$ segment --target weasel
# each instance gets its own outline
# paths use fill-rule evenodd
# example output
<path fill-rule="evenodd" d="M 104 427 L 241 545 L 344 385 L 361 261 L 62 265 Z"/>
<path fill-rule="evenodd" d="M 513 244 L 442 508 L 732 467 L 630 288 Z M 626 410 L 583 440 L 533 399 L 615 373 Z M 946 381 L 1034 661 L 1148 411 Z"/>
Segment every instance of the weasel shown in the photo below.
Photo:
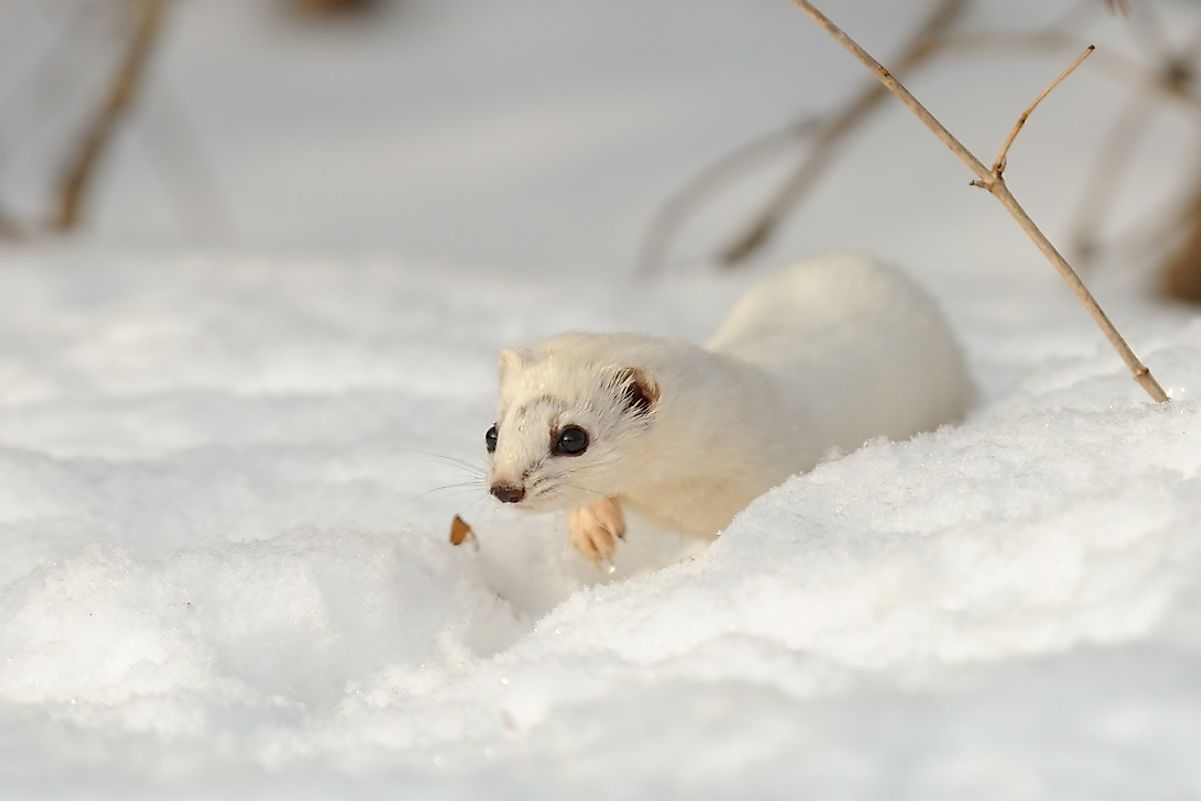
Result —
<path fill-rule="evenodd" d="M 499 359 L 500 404 L 495 423 L 486 431 L 490 493 L 500 501 L 528 511 L 567 510 L 568 531 L 575 548 L 595 562 L 610 558 L 625 529 L 623 506 L 676 530 L 712 539 L 755 498 L 792 475 L 809 470 L 831 449 L 849 451 L 878 436 L 899 440 L 963 417 L 973 389 L 960 349 L 933 299 L 898 270 L 861 254 L 833 254 L 795 265 L 751 286 L 710 341 L 702 347 L 682 340 L 632 334 L 567 333 L 530 346 L 503 350 Z"/>

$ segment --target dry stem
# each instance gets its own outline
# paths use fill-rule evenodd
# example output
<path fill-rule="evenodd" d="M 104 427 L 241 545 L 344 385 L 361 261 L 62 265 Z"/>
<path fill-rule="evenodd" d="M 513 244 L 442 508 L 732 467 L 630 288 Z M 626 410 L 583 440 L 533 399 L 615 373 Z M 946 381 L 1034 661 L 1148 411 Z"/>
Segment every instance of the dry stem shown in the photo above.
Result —
<path fill-rule="evenodd" d="M 1086 59 L 1095 51 L 1095 45 L 1089 44 L 1084 50 L 1074 61 L 1049 83 L 1021 114 L 1001 148 L 994 162 L 992 170 L 994 174 L 999 176 L 1003 174 L 1006 165 L 1008 151 L 1036 107 Z"/>
<path fill-rule="evenodd" d="M 166 4 L 165 0 L 139 0 L 140 14 L 137 25 L 105 101 L 85 132 L 75 156 L 71 161 L 60 186 L 54 226 L 60 230 L 69 230 L 77 225 L 83 202 L 99 161 L 121 119 L 131 106 L 142 77 L 153 44 L 157 36 Z"/>
<path fill-rule="evenodd" d="M 806 137 L 818 123 L 817 118 L 807 117 L 770 132 L 745 143 L 711 163 L 677 189 L 658 207 L 644 236 L 636 269 L 640 273 L 649 274 L 664 264 L 671 239 L 691 208 L 712 190 L 726 182 L 749 165 L 784 145 L 797 143 Z"/>
<path fill-rule="evenodd" d="M 1009 190 L 1002 174 L 992 172 L 952 134 L 885 68 L 808 0 L 792 1 L 834 39 L 874 73 L 880 82 L 922 121 L 940 141 L 967 165 L 977 177 L 974 184 L 986 189 L 1000 202 L 1068 284 L 1131 371 L 1135 379 L 1154 401 L 1166 402 L 1168 397 L 1149 370 L 1135 355 L 1071 266 L 1030 218 Z"/>
<path fill-rule="evenodd" d="M 1162 92 L 1171 98 L 1191 103 L 1192 110 L 1201 107 L 1201 96 L 1195 92 L 1196 67 L 1193 63 L 1194 55 L 1201 46 L 1201 28 L 1182 47 L 1171 46 L 1160 25 L 1153 19 L 1145 25 L 1143 40 L 1150 43 L 1151 56 L 1161 65 L 1142 79 L 1149 91 L 1136 90 L 1110 129 L 1094 160 L 1095 166 L 1089 173 L 1072 226 L 1074 249 L 1084 258 L 1091 258 L 1097 249 L 1098 234 L 1118 197 L 1124 173 L 1130 169 L 1134 153 L 1150 129 L 1156 112 L 1154 92 Z M 1159 215 L 1153 235 L 1145 237 L 1148 245 L 1164 241 L 1164 235 L 1192 219 L 1192 209 L 1184 215 Z M 1201 293 L 1194 292 L 1195 299 L 1201 300 Z"/>
<path fill-rule="evenodd" d="M 1026 49 L 1041 52 L 1056 50 L 1074 53 L 1081 45 L 1080 39 L 1060 31 L 1017 31 L 1004 33 L 978 32 L 953 33 L 940 38 L 939 51 L 947 53 L 962 51 L 978 53 L 988 50 Z M 1179 103 L 1195 113 L 1201 111 L 1201 98 L 1192 93 L 1187 85 L 1175 79 L 1169 70 L 1150 70 L 1136 60 L 1113 52 L 1099 52 L 1092 60 L 1094 69 L 1100 68 L 1113 78 L 1133 85 L 1138 91 L 1153 93 Z M 1201 46 L 1201 41 L 1193 45 L 1194 50 Z"/>
<path fill-rule="evenodd" d="M 744 229 L 721 251 L 721 261 L 728 266 L 745 259 L 765 244 L 788 214 L 828 166 L 834 162 L 834 152 L 846 138 L 887 96 L 887 91 L 877 84 L 871 84 L 823 125 L 806 157 Z M 935 53 L 937 37 L 957 19 L 964 7 L 964 0 L 941 0 L 926 20 L 910 38 L 898 58 L 898 71 L 915 68 Z"/>

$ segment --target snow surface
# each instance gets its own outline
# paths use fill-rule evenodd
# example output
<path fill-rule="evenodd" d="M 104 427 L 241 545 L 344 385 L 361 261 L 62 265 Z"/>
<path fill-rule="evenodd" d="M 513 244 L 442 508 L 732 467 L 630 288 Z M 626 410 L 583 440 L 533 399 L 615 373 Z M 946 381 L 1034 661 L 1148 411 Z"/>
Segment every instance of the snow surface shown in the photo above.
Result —
<path fill-rule="evenodd" d="M 1141 284 L 1149 259 L 1089 276 L 1108 310 L 1176 400 L 1152 406 L 1028 242 L 913 121 L 894 109 L 863 135 L 762 266 L 829 245 L 869 247 L 901 262 L 939 297 L 965 344 L 980 396 L 966 422 L 904 443 L 876 442 L 796 478 L 757 501 L 710 547 L 635 525 L 608 575 L 571 553 L 559 517 L 519 517 L 494 508 L 461 460 L 481 465 L 500 347 L 568 330 L 632 330 L 705 339 L 754 274 L 685 269 L 705 247 L 692 241 L 670 278 L 648 283 L 624 278 L 641 225 L 664 191 L 720 150 L 853 86 L 844 58 L 776 3 L 702 3 L 706 14 L 647 4 L 513 2 L 490 16 L 419 1 L 367 39 L 299 34 L 265 52 L 270 25 L 219 0 L 182 6 L 161 77 L 146 97 L 146 127 L 172 98 L 219 170 L 236 231 L 179 233 L 134 138 L 123 139 L 94 232 L 69 248 L 44 245 L 0 251 L 0 798 L 542 798 L 1171 799 L 1201 796 L 1201 316 L 1148 298 Z M 1010 157 L 1013 188 L 1057 237 L 1102 126 L 1056 138 L 1117 105 L 1111 85 L 1081 73 L 1038 113 Z M 987 153 L 1058 60 L 930 72 L 916 83 L 971 145 Z M 1119 217 L 1136 220 L 1161 203 L 1182 166 L 1171 120 L 1124 194 Z M 912 13 L 849 1 L 839 17 L 874 49 L 888 47 Z M 454 513 L 476 526 L 480 550 L 446 541 Z"/>
<path fill-rule="evenodd" d="M 66 253 L 9 254 L 0 277 L 5 371 L 0 429 L 0 686 L 4 782 L 15 798 L 50 790 L 73 796 L 167 792 L 320 795 L 345 791 L 480 797 L 794 797 L 808 789 L 829 797 L 1180 797 L 1200 789 L 1201 643 L 1194 620 L 1201 609 L 1201 319 L 1167 311 L 1143 317 L 1139 342 L 1177 400 L 1169 407 L 1151 406 L 1091 329 L 1050 320 L 1069 311 L 1060 295 L 1035 304 L 1029 325 L 998 336 L 1016 296 L 964 297 L 952 316 L 966 331 L 975 370 L 994 376 L 968 422 L 902 444 L 879 442 L 794 479 L 751 506 L 716 543 L 689 559 L 653 572 L 689 543 L 636 527 L 608 577 L 570 552 L 558 517 L 511 517 L 485 502 L 479 485 L 428 491 L 471 478 L 427 453 L 481 461 L 481 433 L 490 420 L 495 343 L 569 325 L 699 332 L 730 305 L 731 286 L 716 278 L 642 286 L 623 281 L 520 288 L 488 274 L 408 270 L 397 264 L 215 263 L 202 259 L 127 259 Z M 479 530 L 479 552 L 447 543 L 450 517 L 459 511 Z"/>

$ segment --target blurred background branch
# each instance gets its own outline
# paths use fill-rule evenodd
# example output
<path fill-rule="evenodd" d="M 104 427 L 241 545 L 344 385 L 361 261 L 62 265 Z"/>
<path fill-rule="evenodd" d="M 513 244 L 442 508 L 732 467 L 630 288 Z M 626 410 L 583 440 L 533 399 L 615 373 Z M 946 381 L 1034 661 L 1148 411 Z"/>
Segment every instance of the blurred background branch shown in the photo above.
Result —
<path fill-rule="evenodd" d="M 447 75 L 478 94 L 468 103 L 431 100 L 449 91 L 412 78 L 392 96 L 382 94 L 434 65 L 461 64 L 461 53 L 448 61 L 429 60 L 418 39 L 398 42 L 433 8 L 405 2 L 404 27 L 387 25 L 386 0 L 265 0 L 239 7 L 235 15 L 262 25 L 240 43 L 166 23 L 200 9 L 170 0 L 25 0 L 5 6 L 0 42 L 5 79 L 0 81 L 0 239 L 10 242 L 112 230 L 156 235 L 173 224 L 198 243 L 238 234 L 290 243 L 294 231 L 327 221 L 322 234 L 353 242 L 363 231 L 444 245 L 453 210 L 431 211 L 412 181 L 441 181 L 422 162 L 432 153 L 454 168 L 456 151 L 493 169 L 473 226 L 495 222 L 489 245 L 536 241 L 533 228 L 572 237 L 566 208 L 557 221 L 534 225 L 538 212 L 519 214 L 521 232 L 495 207 L 521 179 L 504 187 L 503 148 L 543 138 L 546 117 L 484 74 Z M 1016 69 L 1037 56 L 1068 57 L 1080 51 L 1089 25 L 1108 25 L 1125 43 L 1102 42 L 1089 67 L 1116 85 L 1110 118 L 1101 119 L 1091 167 L 1082 167 L 1063 239 L 1083 269 L 1132 261 L 1162 264 L 1160 286 L 1181 298 L 1201 280 L 1183 280 L 1199 263 L 1201 171 L 1183 168 L 1171 196 L 1130 211 L 1129 188 L 1146 180 L 1139 158 L 1160 119 L 1169 116 L 1201 133 L 1201 97 L 1195 76 L 1201 51 L 1201 5 L 1146 1 L 1130 4 L 1083 0 L 1043 14 L 1002 14 L 980 0 L 931 0 L 917 13 L 897 13 L 889 26 L 908 21 L 910 32 L 894 36 L 889 68 L 920 81 L 988 59 L 1009 59 Z M 855 157 L 854 139 L 883 115 L 885 92 L 873 81 L 773 126 L 763 105 L 738 111 L 747 131 L 767 130 L 744 142 L 699 138 L 689 147 L 696 167 L 649 215 L 639 208 L 611 226 L 629 233 L 644 225 L 641 240 L 596 258 L 612 265 L 637 244 L 637 269 L 647 275 L 663 270 L 695 220 L 718 195 L 739 196 L 742 206 L 727 204 L 711 229 L 720 233 L 704 260 L 735 268 L 761 256 L 796 221 L 832 172 Z M 689 156 L 670 162 L 654 149 L 655 126 L 677 125 L 684 107 L 661 107 L 630 127 L 657 168 L 609 195 L 645 197 Z M 593 145 L 584 122 L 561 121 L 574 107 L 603 106 L 605 88 L 591 98 L 578 75 L 541 87 L 557 99 L 555 142 L 565 150 Z M 532 146 L 521 172 L 545 168 L 541 190 L 561 192 L 575 176 Z M 490 136 L 486 159 L 465 152 L 482 141 L 470 132 L 491 119 L 514 125 L 503 137 Z M 760 196 L 732 193 L 752 174 L 761 178 Z M 540 55 L 521 65 L 520 75 L 545 74 Z M 391 224 L 399 204 L 409 220 L 400 228 Z M 183 70 L 170 67 L 188 41 Z M 234 16 L 233 5 L 201 17 Z M 373 125 L 393 125 L 374 142 Z M 496 116 L 489 103 L 513 116 Z"/>
<path fill-rule="evenodd" d="M 377 0 L 285 0 L 292 10 L 303 15 L 316 16 L 358 14 L 369 11 L 377 5 Z"/>
<path fill-rule="evenodd" d="M 1141 56 L 1137 59 L 1118 52 L 1098 52 L 1094 61 L 1103 73 L 1130 86 L 1130 98 L 1114 119 L 1101 144 L 1093 168 L 1083 177 L 1079 203 L 1067 237 L 1074 255 L 1086 267 L 1128 235 L 1114 230 L 1111 214 L 1139 146 L 1162 109 L 1175 106 L 1195 121 L 1201 135 L 1201 97 L 1195 80 L 1201 48 L 1201 18 L 1196 32 L 1183 45 L 1173 45 L 1151 4 L 1108 3 L 1109 10 L 1120 14 Z M 849 139 L 866 123 L 887 93 L 874 81 L 827 113 L 816 115 L 811 123 L 817 133 L 792 145 L 805 150 L 802 160 L 767 199 L 714 254 L 714 261 L 726 267 L 742 266 L 759 253 L 798 211 L 800 204 L 844 152 Z M 1106 4 L 1088 3 L 1043 28 L 1027 30 L 962 30 L 957 27 L 971 3 L 937 0 L 896 57 L 885 64 L 900 77 L 947 57 L 961 58 L 990 51 L 1017 55 L 1026 52 L 1077 54 L 1087 43 L 1076 32 L 1091 15 L 1106 12 Z M 689 180 L 672 193 L 646 227 L 638 270 L 649 274 L 663 269 L 679 231 L 687 224 L 687 211 L 703 204 L 709 194 L 718 192 L 751 163 L 747 159 L 722 157 L 699 173 L 710 180 Z M 1178 230 L 1156 230 L 1161 239 L 1185 241 L 1171 252 L 1162 266 L 1163 287 L 1176 298 L 1201 300 L 1201 202 L 1193 199 L 1186 213 L 1169 216 Z M 1201 174 L 1196 188 L 1189 198 L 1201 198 Z"/>
<path fill-rule="evenodd" d="M 8 107 L 24 101 L 28 112 L 22 117 L 8 112 L 8 129 L 0 156 L 25 158 L 32 148 L 51 149 L 51 158 L 60 164 L 50 182 L 50 213 L 45 221 L 7 209 L 0 211 L 0 239 L 24 243 L 52 233 L 68 234 L 85 227 L 97 196 L 104 188 L 107 161 L 111 158 L 122 130 L 132 126 L 166 30 L 173 0 L 123 0 L 115 4 L 85 0 L 64 0 L 55 3 L 19 5 L 3 8 L 4 23 L 22 46 L 3 99 Z M 223 199 L 209 163 L 195 141 L 182 109 L 160 88 L 153 120 L 140 119 L 154 172 L 160 176 L 184 227 L 194 227 L 199 220 L 232 228 L 232 213 Z M 379 0 L 276 0 L 285 14 L 316 21 L 357 16 L 381 7 Z M 51 37 L 39 37 L 33 33 L 43 24 L 53 30 Z M 118 53 L 110 68 L 108 53 L 114 46 Z M 104 39 L 111 34 L 116 43 L 111 47 Z M 88 107 L 82 115 L 74 112 L 77 107 Z M 48 23 L 34 24 L 40 14 Z M 108 75 L 95 81 L 91 74 Z"/>
<path fill-rule="evenodd" d="M 76 150 L 69 159 L 60 184 L 53 224 L 60 231 L 70 230 L 78 225 L 97 168 L 111 144 L 115 131 L 133 106 L 145 73 L 152 49 L 159 36 L 167 4 L 165 0 L 134 0 L 132 7 L 134 22 L 127 49 L 104 99 L 96 113 L 83 132 Z"/>
<path fill-rule="evenodd" d="M 862 125 L 890 93 L 874 80 L 837 110 L 822 119 L 807 156 L 783 182 L 778 190 L 721 251 L 719 258 L 721 263 L 728 266 L 741 263 L 760 250 L 770 239 L 786 216 L 792 213 L 814 184 L 837 156 L 849 135 Z M 928 17 L 903 48 L 891 68 L 901 78 L 936 52 L 940 36 L 956 21 L 966 6 L 963 0 L 939 0 Z"/>

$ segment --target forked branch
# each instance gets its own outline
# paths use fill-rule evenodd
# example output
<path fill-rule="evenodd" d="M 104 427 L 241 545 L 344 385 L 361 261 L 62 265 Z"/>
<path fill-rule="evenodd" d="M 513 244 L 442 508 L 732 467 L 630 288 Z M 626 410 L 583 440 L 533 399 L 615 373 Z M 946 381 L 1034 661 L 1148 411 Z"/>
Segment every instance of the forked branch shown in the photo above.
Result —
<path fill-rule="evenodd" d="M 970 151 L 883 66 L 808 0 L 791 0 L 835 40 L 867 67 L 888 90 L 893 94 L 976 175 L 975 185 L 986 189 L 1000 202 L 1068 284 L 1131 371 L 1135 379 L 1154 401 L 1165 402 L 1170 399 L 1148 369 L 1133 352 L 1072 267 L 1031 219 L 1007 187 L 1002 170 L 994 172 Z M 1002 160 L 1008 148 L 1008 141 L 1001 151 Z M 1044 92 L 1044 96 L 1057 84 L 1058 79 Z M 1010 141 L 1020 129 L 1020 123 L 1011 135 Z"/>
<path fill-rule="evenodd" d="M 1001 148 L 994 162 L 992 170 L 994 174 L 999 176 L 1003 174 L 1007 161 L 1008 152 L 1018 135 L 1037 106 L 1090 55 L 1095 51 L 1095 45 L 1089 44 L 1084 50 L 1074 61 L 1049 83 L 1021 114 Z"/>

